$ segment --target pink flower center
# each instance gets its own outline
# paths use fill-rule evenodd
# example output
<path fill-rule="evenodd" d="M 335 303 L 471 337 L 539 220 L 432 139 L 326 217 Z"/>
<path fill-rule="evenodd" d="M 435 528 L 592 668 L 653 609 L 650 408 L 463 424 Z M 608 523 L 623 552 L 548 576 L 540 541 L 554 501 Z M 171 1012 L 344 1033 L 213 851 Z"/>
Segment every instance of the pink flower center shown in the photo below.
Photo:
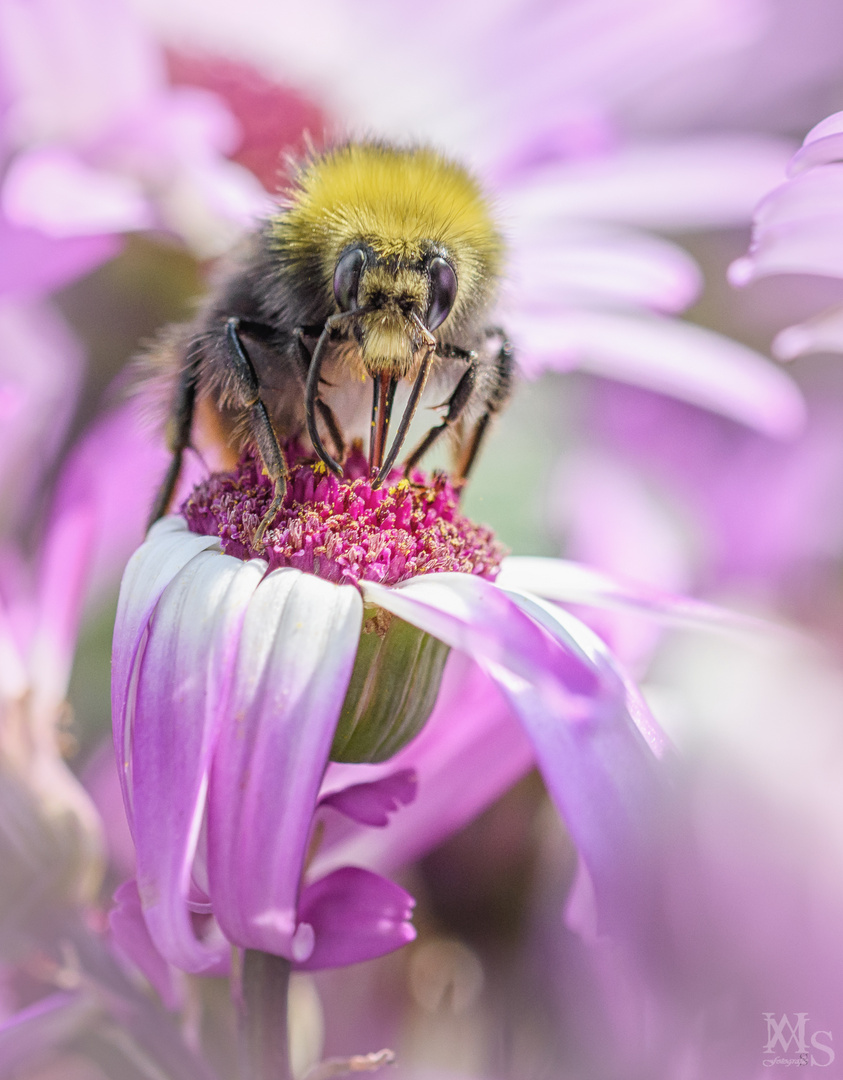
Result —
<path fill-rule="evenodd" d="M 383 487 L 372 491 L 366 459 L 360 450 L 354 448 L 346 461 L 342 480 L 327 471 L 321 462 L 306 461 L 300 447 L 287 445 L 287 456 L 292 465 L 285 499 L 275 521 L 264 533 L 264 549 L 258 552 L 253 545 L 254 534 L 273 498 L 274 487 L 252 454 L 246 454 L 232 473 L 217 473 L 196 487 L 181 509 L 192 532 L 220 537 L 224 552 L 244 560 L 260 555 L 271 567 L 294 567 L 338 583 L 353 583 L 368 580 L 390 585 L 423 573 L 455 571 L 494 579 L 505 551 L 488 528 L 475 525 L 459 512 L 456 491 L 443 473 L 428 477 L 416 470 L 408 481 L 397 468 Z"/>

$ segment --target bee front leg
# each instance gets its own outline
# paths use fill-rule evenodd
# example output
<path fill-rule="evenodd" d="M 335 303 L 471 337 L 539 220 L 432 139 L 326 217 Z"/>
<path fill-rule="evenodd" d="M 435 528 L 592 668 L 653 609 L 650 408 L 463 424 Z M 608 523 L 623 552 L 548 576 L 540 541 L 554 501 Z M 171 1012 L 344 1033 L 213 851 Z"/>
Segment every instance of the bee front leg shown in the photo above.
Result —
<path fill-rule="evenodd" d="M 233 317 L 227 320 L 225 330 L 230 362 L 240 393 L 242 406 L 250 410 L 250 428 L 265 470 L 275 488 L 275 494 L 254 535 L 252 543 L 255 550 L 262 550 L 265 531 L 272 523 L 281 507 L 286 491 L 289 471 L 285 456 L 280 446 L 265 405 L 260 396 L 260 385 L 253 365 L 239 335 L 240 319 Z"/>
<path fill-rule="evenodd" d="M 337 460 L 342 463 L 345 456 L 346 444 L 333 411 L 321 398 L 317 396 L 315 404 L 333 442 Z M 315 336 L 311 327 L 296 327 L 293 333 L 298 347 L 298 354 L 303 387 L 306 386 L 312 355 L 304 340 L 304 336 L 314 336 L 318 337 L 322 328 L 316 329 Z"/>
<path fill-rule="evenodd" d="M 486 396 L 484 411 L 464 445 L 461 447 L 455 476 L 456 480 L 465 480 L 474 464 L 481 445 L 493 417 L 502 410 L 507 403 L 512 393 L 515 371 L 515 361 L 512 345 L 503 330 L 497 327 L 490 327 L 485 330 L 486 338 L 499 337 L 500 346 L 493 362 L 493 379 Z"/>

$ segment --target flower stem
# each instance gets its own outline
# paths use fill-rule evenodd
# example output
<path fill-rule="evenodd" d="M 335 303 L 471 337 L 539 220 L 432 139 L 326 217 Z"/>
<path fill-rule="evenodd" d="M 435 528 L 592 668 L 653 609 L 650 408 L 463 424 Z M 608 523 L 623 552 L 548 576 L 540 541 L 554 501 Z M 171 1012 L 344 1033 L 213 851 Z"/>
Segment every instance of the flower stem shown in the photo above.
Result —
<path fill-rule="evenodd" d="M 288 993 L 291 965 L 285 958 L 254 950 L 246 950 L 243 961 L 240 1030 L 242 1070 L 242 1080 L 291 1080 L 288 1040 Z"/>

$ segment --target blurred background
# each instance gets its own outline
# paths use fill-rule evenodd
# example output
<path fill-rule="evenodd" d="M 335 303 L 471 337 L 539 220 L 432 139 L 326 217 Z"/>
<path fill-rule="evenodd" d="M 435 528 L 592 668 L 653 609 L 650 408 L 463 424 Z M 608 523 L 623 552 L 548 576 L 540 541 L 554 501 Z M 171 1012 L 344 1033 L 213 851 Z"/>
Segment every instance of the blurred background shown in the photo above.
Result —
<path fill-rule="evenodd" d="M 189 317 L 217 260 L 285 187 L 294 157 L 349 135 L 429 142 L 470 164 L 495 202 L 511 252 L 499 319 L 512 333 L 523 375 L 513 403 L 496 425 L 464 499 L 467 514 L 490 525 L 513 553 L 571 558 L 636 581 L 705 598 L 787 627 L 787 633 L 747 638 L 668 630 L 636 615 L 583 612 L 643 687 L 653 711 L 684 755 L 687 795 L 709 879 L 714 948 L 690 926 L 682 1003 L 705 1019 L 696 1035 L 721 1071 L 699 1072 L 662 989 L 587 948 L 582 932 L 563 916 L 576 872 L 576 855 L 534 772 L 469 826 L 405 871 L 401 881 L 417 899 L 418 940 L 395 956 L 296 982 L 294 1013 L 299 1060 L 394 1046 L 401 1076 L 518 1078 L 754 1076 L 763 1070 L 764 1014 L 810 1014 L 810 1024 L 843 1040 L 843 1014 L 836 999 L 843 865 L 843 364 L 833 351 L 816 351 L 785 366 L 770 358 L 776 334 L 843 300 L 843 282 L 832 274 L 777 272 L 736 290 L 726 272 L 749 248 L 754 207 L 785 179 L 785 166 L 811 127 L 843 106 L 843 6 L 835 0 L 572 0 L 409 5 L 195 0 L 0 0 L 0 113 L 2 124 L 0 355 L 2 596 L 10 608 L 35 580 L 68 469 L 109 494 L 70 673 L 62 750 L 103 814 L 109 865 L 97 899 L 101 914 L 132 863 L 111 763 L 109 686 L 111 634 L 121 567 L 139 541 L 154 488 L 167 464 L 158 433 L 130 392 L 133 361 L 164 325 Z M 203 1036 L 223 1063 L 233 1055 L 225 987 L 206 980 Z M 98 1075 L 62 1058 L 19 1075 Z M 18 977 L 7 985 L 7 1013 L 31 995 Z M 676 882 L 675 917 L 683 925 L 682 881 Z"/>

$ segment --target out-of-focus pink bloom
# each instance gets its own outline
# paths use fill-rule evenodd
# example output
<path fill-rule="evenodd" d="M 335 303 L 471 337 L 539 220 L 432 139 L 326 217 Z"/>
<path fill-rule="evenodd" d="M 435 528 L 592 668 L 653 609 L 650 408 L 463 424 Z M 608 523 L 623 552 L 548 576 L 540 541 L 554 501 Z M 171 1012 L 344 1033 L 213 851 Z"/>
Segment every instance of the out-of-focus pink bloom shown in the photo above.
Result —
<path fill-rule="evenodd" d="M 400 140 L 420 136 L 477 166 L 499 202 L 512 257 L 499 317 L 514 334 L 520 362 L 527 373 L 580 369 L 655 388 L 721 412 L 768 433 L 787 437 L 799 429 L 805 414 L 797 387 L 763 358 L 717 334 L 671 318 L 695 300 L 700 278 L 692 259 L 674 243 L 653 237 L 647 230 L 685 230 L 745 223 L 757 197 L 780 173 L 790 148 L 776 139 L 712 134 L 670 139 L 629 134 L 622 121 L 630 99 L 655 95 L 684 65 L 731 53 L 759 34 L 769 7 L 759 2 L 684 4 L 667 9 L 657 0 L 610 0 L 587 7 L 570 2 L 533 9 L 518 1 L 460 13 L 437 3 L 411 29 L 402 10 L 375 0 L 353 11 L 331 0 L 298 12 L 253 0 L 234 15 L 219 4 L 210 12 L 190 0 L 164 5 L 152 0 L 137 2 L 181 47 L 248 57 L 287 84 L 292 80 L 320 94 L 338 120 L 351 130 L 377 130 Z M 414 53 L 424 57 L 424 80 L 406 78 L 408 33 Z M 359 65 L 356 57 L 377 48 L 378 78 Z M 313 19 L 323 30 L 313 36 Z"/>
<path fill-rule="evenodd" d="M 198 89 L 174 88 L 167 85 L 163 54 L 125 4 L 88 0 L 70 10 L 53 0 L 5 0 L 0 10 L 0 64 L 3 68 L 7 105 L 3 138 L 6 167 L 0 195 L 3 211 L 12 224 L 64 240 L 155 228 L 177 233 L 206 255 L 224 248 L 265 206 L 263 190 L 248 171 L 226 159 L 238 141 L 237 125 L 218 97 Z"/>
<path fill-rule="evenodd" d="M 11 1075 L 55 1056 L 60 1071 L 64 1046 L 95 1061 L 103 1035 L 119 1023 L 125 1041 L 117 1059 L 137 1053 L 138 1043 L 166 1074 L 186 1080 L 212 1080 L 212 1073 L 183 1043 L 160 1008 L 138 989 L 97 934 L 83 927 L 86 912 L 96 901 L 104 867 L 102 823 L 90 796 L 66 764 L 62 751 L 62 729 L 67 707 L 65 702 L 79 624 L 85 607 L 111 588 L 129 551 L 143 534 L 144 508 L 160 475 L 164 454 L 148 442 L 133 405 L 116 410 L 83 438 L 63 463 L 47 513 L 45 534 L 34 555 L 6 543 L 0 552 L 0 863 L 0 962 L 5 980 L 17 966 L 32 965 L 35 980 L 25 995 L 29 1003 L 40 984 L 47 990 L 57 984 L 70 989 L 44 997 L 16 1013 L 17 994 L 10 992 L 3 1002 L 0 1029 L 0 1072 Z M 128 502 L 118 497 L 129 483 L 135 497 Z"/>
<path fill-rule="evenodd" d="M 95 431 L 67 463 L 58 481 L 44 540 L 35 558 L 7 544 L 0 554 L 0 711 L 2 715 L 0 798 L 4 808 L 0 816 L 4 866 L 2 897 L 4 954 L 17 934 L 20 949 L 31 925 L 46 927 L 55 914 L 89 900 L 100 881 L 102 851 L 99 819 L 85 791 L 68 768 L 61 753 L 60 730 L 79 622 L 93 580 L 93 559 L 101 560 L 100 574 L 119 563 L 133 542 L 131 522 L 139 535 L 143 524 L 136 509 L 124 508 L 123 531 L 102 532 L 110 522 L 103 497 L 110 472 L 131 469 L 136 428 L 127 410 L 110 429 Z M 94 448 L 103 454 L 100 470 L 91 470 L 89 452 Z M 143 489 L 143 468 L 136 469 L 135 482 Z"/>
<path fill-rule="evenodd" d="M 605 384 L 597 387 L 582 417 L 592 439 L 592 449 L 559 462 L 551 490 L 553 524 L 572 556 L 616 575 L 630 575 L 670 590 L 739 593 L 819 625 L 828 618 L 834 594 L 821 582 L 838 558 L 843 538 L 843 516 L 837 497 L 843 477 L 843 411 L 827 378 L 808 390 L 813 423 L 790 444 L 771 441 L 720 418 L 637 389 Z M 650 653 L 646 634 L 614 617 L 594 623 L 628 662 L 639 650 L 642 659 Z"/>

